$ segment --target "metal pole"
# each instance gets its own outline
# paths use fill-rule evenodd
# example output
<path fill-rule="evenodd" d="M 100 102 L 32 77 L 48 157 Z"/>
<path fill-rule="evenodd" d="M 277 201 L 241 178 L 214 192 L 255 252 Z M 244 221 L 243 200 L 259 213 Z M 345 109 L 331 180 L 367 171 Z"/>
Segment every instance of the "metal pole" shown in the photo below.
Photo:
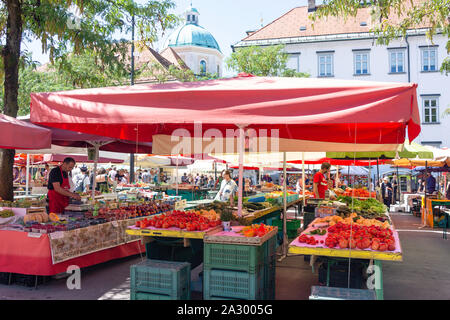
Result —
<path fill-rule="evenodd" d="M 135 85 L 134 84 L 134 67 L 135 69 L 134 62 L 134 51 L 135 47 L 134 43 L 135 23 L 135 17 L 133 12 L 132 17 L 132 32 L 131 53 L 131 86 Z M 134 171 L 135 167 L 135 154 L 131 152 L 130 157 L 130 183 L 134 183 L 135 181 L 135 175 Z"/>
<path fill-rule="evenodd" d="M 238 188 L 238 216 L 241 217 L 242 215 L 242 208 L 243 188 L 243 174 L 244 142 L 244 134 L 245 134 L 244 130 L 244 126 L 239 126 L 239 167 Z"/>
<path fill-rule="evenodd" d="M 176 196 L 178 196 L 178 165 L 179 155 L 177 155 L 176 166 Z"/>
<path fill-rule="evenodd" d="M 287 254 L 288 241 L 287 236 L 287 226 L 286 228 L 287 220 L 287 201 L 286 172 L 286 152 L 283 152 L 283 256 L 286 256 Z"/>
<path fill-rule="evenodd" d="M 306 206 L 305 191 L 305 171 L 304 156 L 304 152 L 302 152 L 302 192 L 303 200 L 302 213 L 304 213 L 304 207 Z"/>
<path fill-rule="evenodd" d="M 377 157 L 377 183 L 381 182 L 380 181 L 379 165 L 379 160 Z"/>
<path fill-rule="evenodd" d="M 372 192 L 373 191 L 371 187 L 371 161 L 369 157 L 369 173 L 368 182 L 369 188 L 369 192 Z"/>
<path fill-rule="evenodd" d="M 32 155 L 27 154 L 26 157 L 27 157 L 26 164 L 26 186 L 25 195 L 28 195 L 29 193 L 29 183 L 30 177 L 29 173 L 30 167 L 30 156 Z"/>
<path fill-rule="evenodd" d="M 398 200 L 400 203 L 400 194 L 401 196 L 400 187 L 401 189 L 400 179 L 399 175 L 398 166 L 396 166 L 397 180 L 397 189 L 398 193 L 397 191 Z"/>
<path fill-rule="evenodd" d="M 99 145 L 98 143 L 95 143 L 94 146 L 96 150 L 95 153 L 95 157 L 93 173 L 93 183 L 91 193 L 92 200 L 96 199 L 95 198 L 96 182 L 96 178 L 98 159 Z"/>

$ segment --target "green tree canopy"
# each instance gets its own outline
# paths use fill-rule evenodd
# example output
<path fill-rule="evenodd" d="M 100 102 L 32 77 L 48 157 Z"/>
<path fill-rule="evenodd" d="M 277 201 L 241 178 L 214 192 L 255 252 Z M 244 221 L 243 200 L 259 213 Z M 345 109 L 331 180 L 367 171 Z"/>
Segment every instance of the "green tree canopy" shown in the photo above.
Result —
<path fill-rule="evenodd" d="M 166 29 L 173 28 L 180 19 L 169 11 L 175 6 L 172 0 L 148 0 L 143 6 L 131 0 L 1 0 L 0 5 L 0 35 L 5 41 L 1 47 L 2 63 L 0 74 L 4 79 L 3 92 L 3 113 L 13 117 L 18 115 L 20 97 L 19 86 L 19 77 L 30 77 L 30 82 L 37 81 L 35 77 L 43 76 L 31 73 L 25 68 L 19 76 L 19 69 L 22 59 L 21 45 L 24 40 L 41 40 L 43 53 L 48 53 L 52 62 L 56 61 L 60 70 L 65 70 L 73 75 L 71 85 L 79 84 L 87 73 L 87 67 L 95 61 L 96 66 L 105 69 L 105 75 L 127 73 L 127 48 L 122 41 L 113 38 L 119 32 L 130 32 L 132 25 L 131 21 L 134 20 L 139 41 L 150 46 Z M 0 198 L 13 200 L 12 170 L 14 159 L 14 150 L 2 150 L 0 154 Z M 94 85 L 108 80 L 97 76 L 89 78 L 89 85 Z M 85 54 L 84 58 L 79 60 L 70 54 Z M 87 66 L 82 65 L 87 62 Z"/>
<path fill-rule="evenodd" d="M 309 77 L 309 75 L 305 73 L 299 73 L 292 69 L 287 68 L 288 53 L 284 52 L 285 46 L 283 45 L 278 45 L 274 46 L 266 46 L 268 47 L 255 46 L 245 47 L 236 49 L 226 61 L 227 66 L 231 69 L 238 72 L 243 72 L 259 76 L 275 76 L 298 77 Z"/>

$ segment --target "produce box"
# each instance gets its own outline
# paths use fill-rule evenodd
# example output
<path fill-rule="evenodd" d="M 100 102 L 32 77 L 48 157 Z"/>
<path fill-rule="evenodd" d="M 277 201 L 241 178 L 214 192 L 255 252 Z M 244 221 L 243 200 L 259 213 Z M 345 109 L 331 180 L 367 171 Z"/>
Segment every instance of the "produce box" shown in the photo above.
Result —
<path fill-rule="evenodd" d="M 245 300 L 263 300 L 265 297 L 264 270 L 263 266 L 260 266 L 256 273 L 251 274 L 246 272 L 223 270 L 204 270 L 204 300 L 213 300 L 223 298 L 231 298 Z"/>
<path fill-rule="evenodd" d="M 149 298 L 158 298 L 158 296 L 167 296 L 167 298 L 179 300 L 190 300 L 191 264 L 186 262 L 178 262 L 155 260 L 148 260 L 148 259 L 138 264 L 131 266 L 131 283 L 130 283 L 132 295 L 131 300 L 155 300 Z M 165 299 L 156 299 L 160 301 Z"/>
<path fill-rule="evenodd" d="M 376 294 L 374 290 L 359 289 L 337 288 L 333 287 L 317 286 L 312 286 L 311 294 L 308 300 L 376 300 Z"/>
<path fill-rule="evenodd" d="M 231 228 L 233 229 L 228 232 L 224 231 L 206 235 L 204 238 L 204 243 L 210 243 L 233 244 L 237 244 L 253 246 L 260 246 L 273 237 L 277 234 L 278 228 L 276 227 L 271 231 L 267 233 L 262 237 L 246 237 L 238 232 L 242 230 L 245 226 L 236 226 Z"/>
<path fill-rule="evenodd" d="M 265 246 L 258 246 L 234 244 L 210 243 L 204 242 L 204 270 L 217 269 L 240 271 L 251 273 L 255 273 L 265 262 L 266 248 Z"/>

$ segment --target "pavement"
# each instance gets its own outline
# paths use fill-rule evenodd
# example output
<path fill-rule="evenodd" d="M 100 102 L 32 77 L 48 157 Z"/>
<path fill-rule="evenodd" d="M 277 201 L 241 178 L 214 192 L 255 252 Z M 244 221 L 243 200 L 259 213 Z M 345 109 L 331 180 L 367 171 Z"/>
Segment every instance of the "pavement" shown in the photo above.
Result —
<path fill-rule="evenodd" d="M 413 300 L 420 299 L 431 300 L 450 299 L 450 244 L 450 240 L 442 239 L 442 229 L 421 228 L 420 219 L 409 214 L 399 213 L 391 213 L 391 217 L 399 233 L 403 254 L 403 262 L 382 262 L 383 272 L 384 294 L 385 300 Z M 67 284 L 68 278 L 52 279 L 34 289 L 15 284 L 11 285 L 0 285 L 0 300 L 128 300 L 130 292 L 130 266 L 139 262 L 146 257 L 133 256 L 104 263 L 81 270 L 81 288 L 69 290 Z M 311 290 L 311 286 L 318 284 L 317 266 L 313 272 L 309 261 L 305 261 L 304 256 L 289 256 L 277 262 L 276 277 L 276 300 L 308 300 Z M 191 299 L 198 300 L 203 296 L 200 291 L 202 285 L 199 276 L 202 265 L 192 271 L 192 286 L 194 290 L 191 295 Z"/>

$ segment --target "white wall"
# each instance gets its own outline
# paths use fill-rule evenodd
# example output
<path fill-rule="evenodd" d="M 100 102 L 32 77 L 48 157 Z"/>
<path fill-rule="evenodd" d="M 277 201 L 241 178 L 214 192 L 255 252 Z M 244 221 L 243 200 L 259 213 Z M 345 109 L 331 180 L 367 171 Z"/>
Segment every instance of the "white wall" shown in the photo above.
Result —
<path fill-rule="evenodd" d="M 309 73 L 313 77 L 318 77 L 318 56 L 316 51 L 327 51 L 334 50 L 334 78 L 373 81 L 400 82 L 408 82 L 407 63 L 407 51 L 405 51 L 405 73 L 397 74 L 389 74 L 389 52 L 387 48 L 406 47 L 406 42 L 398 40 L 392 42 L 387 46 L 376 45 L 375 40 L 356 40 L 334 41 L 294 44 L 286 44 L 286 51 L 290 53 L 301 54 L 289 56 L 288 67 L 297 69 L 297 56 L 300 69 L 296 71 Z M 424 36 L 409 36 L 408 41 L 410 45 L 410 81 L 418 84 L 418 101 L 422 122 L 423 120 L 423 101 L 421 94 L 439 94 L 439 114 L 440 124 L 421 124 L 422 132 L 414 142 L 437 141 L 442 141 L 441 147 L 450 147 L 450 116 L 443 117 L 443 113 L 446 108 L 450 108 L 450 76 L 436 72 L 421 72 L 421 51 L 419 46 L 430 45 L 430 41 Z M 370 49 L 369 75 L 354 76 L 354 49 Z M 438 61 L 437 65 L 439 69 L 445 56 L 447 56 L 445 47 L 447 40 L 443 35 L 435 35 L 433 44 L 438 45 Z"/>
<path fill-rule="evenodd" d="M 201 60 L 205 60 L 207 65 L 207 72 L 213 74 L 217 73 L 217 66 L 219 66 L 219 76 L 222 76 L 223 70 L 223 55 L 218 51 L 214 49 L 205 48 L 201 47 L 189 46 L 182 47 L 172 47 L 180 56 L 189 68 L 196 74 L 200 74 L 200 64 Z"/>

